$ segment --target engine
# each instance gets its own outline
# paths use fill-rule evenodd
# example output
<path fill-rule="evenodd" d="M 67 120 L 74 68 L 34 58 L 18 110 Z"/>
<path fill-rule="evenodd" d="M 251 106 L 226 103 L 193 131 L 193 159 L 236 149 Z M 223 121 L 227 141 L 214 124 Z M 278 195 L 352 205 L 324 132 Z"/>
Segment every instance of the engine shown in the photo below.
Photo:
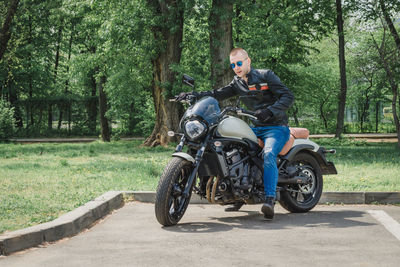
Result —
<path fill-rule="evenodd" d="M 262 183 L 262 173 L 255 165 L 251 165 L 250 161 L 242 147 L 238 146 L 234 146 L 226 150 L 224 154 L 225 156 L 226 163 L 229 169 L 228 176 L 224 178 L 218 177 L 211 177 L 208 182 L 206 187 L 207 189 L 207 199 L 212 203 L 217 203 L 224 204 L 233 202 L 238 200 L 242 200 L 248 202 L 258 202 L 258 200 L 254 200 L 254 197 L 259 197 L 260 193 L 258 192 L 263 192 Z"/>

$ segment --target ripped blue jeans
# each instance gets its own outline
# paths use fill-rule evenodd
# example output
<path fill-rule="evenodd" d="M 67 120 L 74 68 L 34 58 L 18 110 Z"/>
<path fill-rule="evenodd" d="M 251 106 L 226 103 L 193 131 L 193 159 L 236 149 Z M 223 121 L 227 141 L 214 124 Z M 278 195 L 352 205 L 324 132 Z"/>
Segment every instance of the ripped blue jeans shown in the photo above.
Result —
<path fill-rule="evenodd" d="M 290 133 L 289 127 L 285 126 L 263 126 L 261 127 L 252 127 L 253 131 L 257 137 L 264 141 L 263 155 L 264 157 L 264 172 L 263 174 L 264 186 L 266 197 L 272 197 L 276 198 L 276 189 L 278 178 L 277 157 L 280 152 L 288 140 Z"/>

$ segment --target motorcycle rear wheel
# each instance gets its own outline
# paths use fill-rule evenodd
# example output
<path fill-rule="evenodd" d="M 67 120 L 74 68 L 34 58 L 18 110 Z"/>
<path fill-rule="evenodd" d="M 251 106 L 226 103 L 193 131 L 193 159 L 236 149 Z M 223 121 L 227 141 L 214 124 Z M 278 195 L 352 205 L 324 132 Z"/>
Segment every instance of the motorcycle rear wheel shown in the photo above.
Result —
<path fill-rule="evenodd" d="M 303 152 L 296 155 L 292 161 L 288 163 L 291 166 L 297 166 L 302 168 L 302 175 L 308 176 L 309 184 L 303 185 L 292 185 L 288 186 L 285 190 L 281 192 L 281 196 L 280 203 L 282 207 L 289 211 L 293 213 L 302 213 L 307 212 L 313 208 L 317 205 L 321 196 L 323 187 L 323 179 L 321 169 L 316 159 L 311 155 L 305 152 Z"/>
<path fill-rule="evenodd" d="M 193 169 L 192 163 L 179 157 L 173 157 L 164 170 L 163 174 L 162 174 L 156 191 L 155 212 L 156 217 L 159 223 L 164 226 L 169 226 L 176 225 L 184 215 L 190 200 L 192 192 L 191 189 L 189 195 L 186 199 L 183 195 L 183 192 L 189 177 Z"/>

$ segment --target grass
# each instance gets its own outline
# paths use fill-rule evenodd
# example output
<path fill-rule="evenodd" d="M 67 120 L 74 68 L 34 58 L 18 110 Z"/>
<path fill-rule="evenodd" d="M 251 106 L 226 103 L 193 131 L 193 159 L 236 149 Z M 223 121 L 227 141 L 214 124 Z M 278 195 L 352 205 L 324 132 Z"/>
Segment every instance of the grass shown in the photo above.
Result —
<path fill-rule="evenodd" d="M 81 205 L 110 190 L 155 190 L 160 174 L 170 158 L 174 147 L 143 148 L 139 147 L 141 141 L 120 141 L 108 143 L 96 142 L 88 144 L 34 144 L 30 145 L 0 144 L 0 233 L 14 230 L 49 221 Z M 350 140 L 338 141 L 330 139 L 320 139 L 316 141 L 327 148 L 337 148 L 337 154 L 328 156 L 334 162 L 338 170 L 338 175 L 325 176 L 324 185 L 324 191 L 400 191 L 400 151 L 396 149 L 395 144 L 369 144 Z"/>
<path fill-rule="evenodd" d="M 370 191 L 400 191 L 400 150 L 396 148 L 397 144 L 391 143 L 368 143 L 361 141 L 356 141 L 349 139 L 341 141 L 334 139 L 320 139 L 316 141 L 321 145 L 327 148 L 335 148 L 338 152 L 334 155 L 328 155 L 328 159 L 334 162 L 338 171 L 338 175 L 328 175 L 324 177 L 324 191 L 355 191 L 359 192 Z"/>
<path fill-rule="evenodd" d="M 174 148 L 138 148 L 140 142 L 124 142 L 120 141 L 107 144 L 98 142 L 87 144 L 48 144 L 26 145 L 0 144 L 0 233 L 49 221 L 81 205 L 110 190 L 154 190 L 163 168 L 167 163 Z"/>

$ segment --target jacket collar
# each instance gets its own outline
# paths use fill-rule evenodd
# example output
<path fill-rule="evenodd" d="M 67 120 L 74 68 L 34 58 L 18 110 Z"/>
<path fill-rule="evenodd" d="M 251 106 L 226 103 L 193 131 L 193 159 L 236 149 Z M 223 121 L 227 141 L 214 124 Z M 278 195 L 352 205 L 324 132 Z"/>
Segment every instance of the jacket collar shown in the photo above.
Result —
<path fill-rule="evenodd" d="M 251 69 L 249 73 L 247 74 L 246 75 L 247 79 L 247 83 L 250 84 L 252 84 L 254 75 L 255 75 L 255 69 L 251 67 Z"/>
<path fill-rule="evenodd" d="M 250 77 L 254 74 L 255 70 L 252 66 L 251 69 L 249 73 L 247 74 L 246 75 L 246 76 L 249 80 L 249 76 Z"/>
<path fill-rule="evenodd" d="M 247 74 L 246 75 L 246 76 L 249 81 L 249 78 L 253 76 L 255 72 L 255 70 L 252 66 L 251 69 L 249 73 Z M 242 78 L 237 75 L 235 75 L 236 80 L 243 80 Z"/>

